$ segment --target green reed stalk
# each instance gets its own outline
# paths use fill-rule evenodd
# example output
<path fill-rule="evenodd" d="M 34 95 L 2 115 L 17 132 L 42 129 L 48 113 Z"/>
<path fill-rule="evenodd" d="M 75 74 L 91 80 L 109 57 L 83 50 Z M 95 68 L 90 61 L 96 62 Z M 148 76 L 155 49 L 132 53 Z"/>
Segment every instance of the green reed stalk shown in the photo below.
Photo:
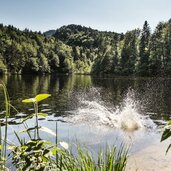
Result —
<path fill-rule="evenodd" d="M 58 140 L 57 137 L 57 133 L 58 132 L 57 128 L 58 130 L 57 123 L 56 121 L 56 149 L 57 147 Z M 58 166 L 58 152 L 56 150 L 56 166 Z"/>
<path fill-rule="evenodd" d="M 6 87 L 4 83 L 2 81 L 2 85 L 5 99 L 5 108 L 6 112 L 5 117 L 5 130 L 3 144 L 2 149 L 2 153 L 1 157 L 4 161 L 4 166 L 6 166 L 6 160 L 7 146 L 7 142 L 8 128 L 8 119 L 10 112 L 9 99 Z"/>
<path fill-rule="evenodd" d="M 109 148 L 108 146 L 104 153 L 101 151 L 98 152 L 98 154 L 97 158 L 86 148 L 87 147 L 83 148 L 78 145 L 76 146 L 77 148 L 77 155 L 71 153 L 73 152 L 69 151 L 64 151 L 66 152 L 62 154 L 62 152 L 58 157 L 58 163 L 60 164 L 55 166 L 57 167 L 53 169 L 56 170 L 54 169 L 64 170 L 83 171 L 125 171 L 126 166 L 127 162 L 128 154 L 128 150 L 123 144 L 121 144 L 118 150 L 115 146 L 113 146 Z"/>
<path fill-rule="evenodd" d="M 36 118 L 36 127 L 37 135 L 37 139 L 40 139 L 39 133 L 39 129 L 38 116 L 38 103 L 36 102 L 34 102 L 34 106 Z"/>
<path fill-rule="evenodd" d="M 2 147 L 2 134 L 1 125 L 1 121 L 0 123 L 0 148 L 1 146 L 0 151 L 0 155 L 1 157 Z"/>

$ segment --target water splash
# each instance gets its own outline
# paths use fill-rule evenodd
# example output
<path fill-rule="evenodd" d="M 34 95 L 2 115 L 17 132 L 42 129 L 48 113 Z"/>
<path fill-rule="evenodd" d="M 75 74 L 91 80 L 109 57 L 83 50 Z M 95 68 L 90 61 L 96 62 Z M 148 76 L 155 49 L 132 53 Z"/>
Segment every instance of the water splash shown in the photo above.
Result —
<path fill-rule="evenodd" d="M 152 120 L 147 116 L 142 115 L 138 112 L 140 107 L 139 103 L 135 98 L 135 92 L 132 90 L 128 90 L 128 92 L 121 105 L 114 108 L 110 108 L 106 106 L 103 100 L 101 100 L 100 94 L 98 90 L 94 88 L 92 88 L 89 93 L 82 95 L 78 97 L 79 103 L 79 107 L 74 111 L 74 115 L 70 115 L 70 117 L 66 119 L 70 122 L 77 124 L 84 124 L 92 126 L 104 126 L 113 128 L 117 128 L 127 130 L 134 130 L 146 128 L 153 128 L 154 124 Z"/>
<path fill-rule="evenodd" d="M 140 117 L 140 115 L 137 108 L 138 106 L 138 102 L 134 100 L 135 98 L 134 92 L 131 90 L 129 90 L 122 104 L 120 109 L 114 113 L 118 116 L 118 127 L 127 130 L 135 130 L 141 128 L 145 127 L 144 126 Z"/>

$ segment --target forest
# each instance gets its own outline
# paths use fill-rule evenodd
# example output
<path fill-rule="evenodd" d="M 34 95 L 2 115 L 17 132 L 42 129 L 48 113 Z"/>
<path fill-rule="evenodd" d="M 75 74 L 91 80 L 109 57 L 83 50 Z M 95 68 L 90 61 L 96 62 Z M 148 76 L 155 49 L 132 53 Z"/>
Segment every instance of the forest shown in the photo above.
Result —
<path fill-rule="evenodd" d="M 159 22 L 153 32 L 146 20 L 141 29 L 136 29 L 122 33 L 118 33 L 106 31 L 100 31 L 79 25 L 73 25 L 64 26 L 56 30 L 51 30 L 44 33 L 38 32 L 34 32 L 28 29 L 22 31 L 12 25 L 6 26 L 0 23 L 0 73 L 21 74 L 44 74 L 48 73 L 61 74 L 108 74 L 130 76 L 134 75 L 141 76 L 171 76 L 171 19 L 166 22 Z"/>

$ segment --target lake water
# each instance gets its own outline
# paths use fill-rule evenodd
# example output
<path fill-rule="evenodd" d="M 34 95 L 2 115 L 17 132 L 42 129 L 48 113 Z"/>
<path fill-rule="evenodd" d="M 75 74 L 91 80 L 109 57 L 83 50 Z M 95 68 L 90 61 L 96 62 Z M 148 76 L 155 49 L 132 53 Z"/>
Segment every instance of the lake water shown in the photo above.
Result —
<path fill-rule="evenodd" d="M 165 155 L 165 154 L 169 141 L 160 144 L 161 130 L 164 126 L 171 116 L 171 78 L 151 78 L 117 77 L 107 76 L 109 77 L 95 77 L 79 75 L 71 76 L 62 75 L 64 76 L 17 76 L 11 75 L 13 76 L 5 76 L 1 78 L 7 86 L 11 104 L 15 106 L 19 113 L 12 109 L 9 121 L 10 126 L 8 134 L 9 140 L 17 143 L 16 137 L 14 136 L 13 131 L 19 131 L 23 129 L 22 125 L 18 124 L 21 118 L 33 113 L 33 107 L 31 104 L 27 105 L 22 103 L 22 99 L 29 98 L 41 93 L 48 93 L 52 95 L 49 99 L 42 102 L 39 106 L 39 110 L 48 114 L 49 115 L 45 120 L 40 120 L 40 124 L 49 128 L 55 131 L 56 125 L 56 121 L 58 126 L 58 141 L 63 140 L 71 144 L 74 143 L 81 143 L 85 144 L 94 151 L 97 151 L 98 147 L 104 148 L 108 145 L 119 144 L 123 142 L 129 145 L 130 149 L 130 155 L 127 170 L 141 170 L 170 171 L 169 164 L 171 160 L 171 154 Z M 0 93 L 1 120 L 3 120 L 4 106 L 2 90 Z M 42 133 L 40 137 L 56 141 L 53 136 Z M 30 120 L 27 124 L 34 125 L 34 121 Z"/>

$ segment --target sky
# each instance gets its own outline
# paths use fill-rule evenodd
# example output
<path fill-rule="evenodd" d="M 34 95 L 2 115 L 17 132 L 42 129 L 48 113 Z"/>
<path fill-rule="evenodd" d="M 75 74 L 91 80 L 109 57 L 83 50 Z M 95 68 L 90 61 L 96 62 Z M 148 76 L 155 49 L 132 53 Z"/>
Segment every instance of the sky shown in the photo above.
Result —
<path fill-rule="evenodd" d="M 145 20 L 147 20 L 152 31 L 160 21 L 168 21 L 171 17 L 171 0 L 0 0 L 0 23 L 3 23 L 5 25 L 12 25 L 22 30 L 27 28 L 33 31 L 39 31 L 43 32 L 51 29 L 55 29 L 59 28 L 64 25 L 73 24 L 77 24 L 89 27 L 103 31 L 114 31 L 119 33 L 124 32 L 137 28 L 142 28 Z"/>

